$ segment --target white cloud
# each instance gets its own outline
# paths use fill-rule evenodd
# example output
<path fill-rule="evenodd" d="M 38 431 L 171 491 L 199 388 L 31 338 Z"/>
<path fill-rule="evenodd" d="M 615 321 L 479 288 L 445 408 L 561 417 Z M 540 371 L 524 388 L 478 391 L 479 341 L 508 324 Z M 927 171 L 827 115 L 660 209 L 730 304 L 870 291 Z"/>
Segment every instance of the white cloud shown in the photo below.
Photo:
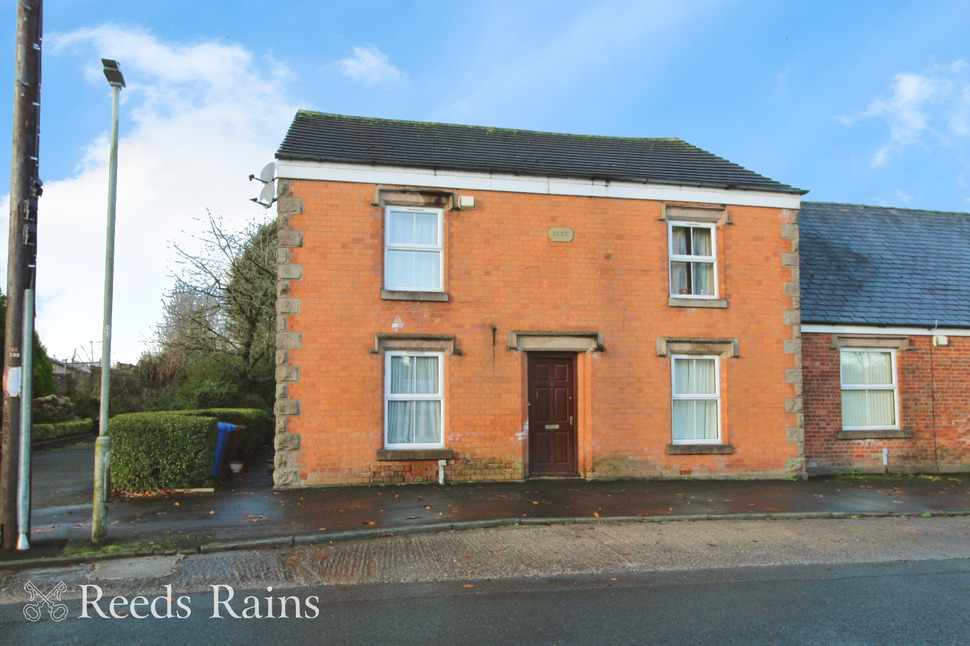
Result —
<path fill-rule="evenodd" d="M 894 77 L 886 96 L 875 98 L 859 115 L 837 117 L 838 121 L 849 127 L 862 120 L 877 119 L 884 121 L 889 129 L 889 139 L 871 158 L 871 166 L 881 166 L 911 146 L 936 143 L 944 145 L 970 138 L 970 66 L 962 60 L 946 65 L 937 65 L 921 73 L 901 72 Z"/>
<path fill-rule="evenodd" d="M 257 59 L 242 47 L 209 42 L 189 44 L 162 41 L 141 30 L 109 25 L 49 36 L 45 66 L 75 64 L 74 53 L 88 60 L 101 56 L 119 60 L 128 85 L 122 92 L 120 127 L 114 303 L 112 334 L 113 359 L 135 362 L 161 319 L 161 297 L 168 288 L 174 268 L 168 242 L 188 242 L 188 232 L 200 230 L 194 219 L 205 215 L 206 208 L 232 222 L 268 218 L 274 214 L 248 201 L 261 188 L 248 180 L 249 173 L 257 172 L 271 159 L 297 107 L 286 103 L 287 68 L 271 60 Z M 94 133 L 80 156 L 74 176 L 48 180 L 40 203 L 37 290 L 37 327 L 50 352 L 59 357 L 90 354 L 90 342 L 101 340 L 107 183 L 107 133 Z M 105 90 L 104 114 L 110 115 L 110 92 L 97 67 L 87 73 Z M 52 118 L 70 118 L 69 112 Z"/>
<path fill-rule="evenodd" d="M 380 51 L 376 45 L 370 44 L 363 47 L 352 47 L 353 57 L 345 58 L 337 62 L 342 73 L 353 80 L 362 82 L 368 85 L 379 83 L 402 83 L 408 80 L 408 75 L 390 63 L 388 56 Z"/>

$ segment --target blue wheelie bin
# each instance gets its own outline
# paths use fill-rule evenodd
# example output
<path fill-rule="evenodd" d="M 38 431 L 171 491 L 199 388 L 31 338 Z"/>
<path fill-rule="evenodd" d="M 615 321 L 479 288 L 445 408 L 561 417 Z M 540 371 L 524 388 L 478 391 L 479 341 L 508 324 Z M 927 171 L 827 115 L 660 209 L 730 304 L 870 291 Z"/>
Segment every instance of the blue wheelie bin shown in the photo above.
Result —
<path fill-rule="evenodd" d="M 215 477 L 222 477 L 227 469 L 231 456 L 235 440 L 234 434 L 238 427 L 233 424 L 222 422 L 217 422 L 218 438 L 217 446 L 214 453 L 214 459 L 211 468 L 211 474 Z"/>

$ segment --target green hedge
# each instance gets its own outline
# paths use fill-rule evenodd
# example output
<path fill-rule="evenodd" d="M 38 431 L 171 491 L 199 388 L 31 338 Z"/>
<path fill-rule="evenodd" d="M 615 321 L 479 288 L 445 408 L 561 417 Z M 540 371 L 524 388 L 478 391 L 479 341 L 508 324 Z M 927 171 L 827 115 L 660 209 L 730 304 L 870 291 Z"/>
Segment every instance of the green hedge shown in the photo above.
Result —
<path fill-rule="evenodd" d="M 247 459 L 268 438 L 273 426 L 273 418 L 263 411 L 244 409 L 206 409 L 208 410 L 119 414 L 109 421 L 109 434 L 112 440 L 111 473 L 113 487 L 122 491 L 139 492 L 202 486 L 213 482 L 210 471 L 218 441 L 217 420 L 247 426 L 243 431 L 238 431 L 233 456 L 239 459 Z"/>
<path fill-rule="evenodd" d="M 94 434 L 97 430 L 94 420 L 88 419 L 78 420 L 53 424 L 31 424 L 31 442 L 39 442 L 73 436 Z"/>
<path fill-rule="evenodd" d="M 220 422 L 225 422 L 246 427 L 241 431 L 235 432 L 235 438 L 234 455 L 236 459 L 245 460 L 252 456 L 259 448 L 271 438 L 275 428 L 275 418 L 264 411 L 257 409 L 238 409 L 217 408 L 173 412 L 186 415 L 213 418 Z"/>

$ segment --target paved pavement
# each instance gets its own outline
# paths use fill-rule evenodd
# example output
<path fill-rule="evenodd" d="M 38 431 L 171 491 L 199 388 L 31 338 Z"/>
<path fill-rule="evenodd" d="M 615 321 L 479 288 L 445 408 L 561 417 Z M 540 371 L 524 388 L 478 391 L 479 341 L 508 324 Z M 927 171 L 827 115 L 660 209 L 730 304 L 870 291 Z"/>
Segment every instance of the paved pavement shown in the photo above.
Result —
<path fill-rule="evenodd" d="M 722 480 L 651 480 L 631 481 L 539 480 L 515 483 L 435 484 L 335 487 L 273 491 L 271 453 L 264 452 L 238 476 L 232 476 L 213 491 L 168 493 L 149 497 L 114 498 L 109 505 L 108 543 L 95 550 L 90 542 L 94 444 L 89 441 L 35 453 L 33 460 L 32 530 L 29 551 L 0 552 L 0 567 L 22 567 L 143 554 L 192 553 L 260 546 L 286 546 L 360 538 L 440 531 L 459 528 L 620 521 L 638 522 L 720 519 L 844 518 L 874 516 L 921 516 L 970 515 L 970 475 L 820 478 L 806 481 Z"/>

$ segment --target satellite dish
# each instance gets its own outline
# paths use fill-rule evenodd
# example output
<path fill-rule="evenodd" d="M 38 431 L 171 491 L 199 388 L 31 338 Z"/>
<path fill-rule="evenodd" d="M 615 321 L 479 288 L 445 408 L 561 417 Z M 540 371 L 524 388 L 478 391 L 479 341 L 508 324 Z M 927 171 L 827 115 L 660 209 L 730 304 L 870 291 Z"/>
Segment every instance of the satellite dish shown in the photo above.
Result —
<path fill-rule="evenodd" d="M 265 208 L 269 208 L 275 200 L 275 184 L 271 182 L 265 185 L 261 191 L 257 202 Z"/>
<path fill-rule="evenodd" d="M 273 182 L 275 179 L 275 170 L 276 170 L 274 162 L 270 162 L 264 167 L 260 173 L 259 179 L 266 184 Z"/>
<path fill-rule="evenodd" d="M 255 202 L 268 209 L 276 201 L 275 192 L 275 175 L 276 167 L 274 162 L 269 162 L 261 171 L 259 177 L 251 174 L 249 177 L 250 181 L 255 179 L 263 183 L 264 186 L 260 193 L 259 198 L 251 198 L 251 201 Z"/>

